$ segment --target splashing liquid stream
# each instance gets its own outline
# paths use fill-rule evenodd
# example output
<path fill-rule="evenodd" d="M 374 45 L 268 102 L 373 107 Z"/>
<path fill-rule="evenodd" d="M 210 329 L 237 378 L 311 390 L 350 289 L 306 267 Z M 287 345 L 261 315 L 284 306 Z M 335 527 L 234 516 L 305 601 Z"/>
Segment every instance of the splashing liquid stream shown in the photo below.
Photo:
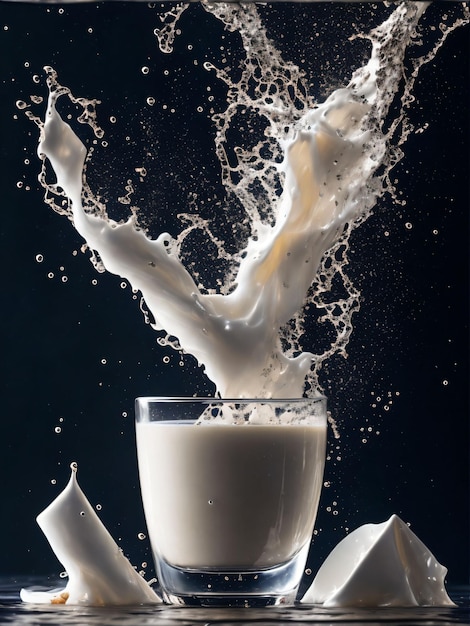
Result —
<path fill-rule="evenodd" d="M 468 20 L 468 7 L 462 3 L 462 16 L 444 30 L 432 50 L 413 59 L 411 72 L 405 73 L 405 57 L 410 47 L 418 47 L 418 24 L 429 3 L 400 3 L 382 24 L 361 38 L 371 41 L 370 61 L 354 72 L 348 85 L 333 92 L 322 104 L 312 101 L 308 79 L 293 63 L 284 61 L 267 34 L 255 5 L 201 4 L 198 10 L 209 12 L 240 38 L 245 57 L 242 69 L 220 68 L 206 61 L 205 70 L 213 72 L 227 88 L 227 105 L 224 112 L 211 115 L 216 129 L 215 150 L 221 166 L 221 176 L 228 195 L 242 206 L 250 235 L 244 248 L 230 257 L 221 240 L 213 237 L 220 259 L 229 265 L 225 284 L 218 290 L 203 287 L 190 273 L 181 251 L 183 242 L 194 230 L 201 229 L 211 236 L 210 223 L 195 216 L 186 219 L 187 226 L 176 240 L 164 232 L 152 240 L 139 224 L 138 209 L 126 221 L 118 222 L 109 217 L 105 206 L 88 187 L 84 173 L 93 160 L 81 140 L 59 114 L 56 105 L 63 96 L 83 110 L 79 121 L 92 127 L 97 137 L 104 136 L 96 121 L 96 101 L 73 97 L 69 89 L 61 85 L 53 68 L 46 68 L 49 96 L 45 123 L 27 112 L 42 129 L 38 152 L 44 162 L 40 179 L 46 190 L 46 200 L 55 210 L 68 216 L 91 250 L 97 266 L 125 279 L 142 294 L 156 330 L 166 332 L 169 344 L 195 356 L 221 397 L 300 397 L 305 391 L 319 393 L 318 373 L 325 360 L 337 353 L 344 354 L 352 329 L 352 316 L 359 308 L 359 295 L 346 274 L 348 241 L 351 230 L 367 218 L 379 197 L 388 192 L 394 195 L 389 173 L 401 157 L 401 147 L 412 130 L 406 119 L 406 108 L 413 102 L 412 89 L 420 68 L 432 59 L 450 32 Z M 321 355 L 301 351 L 305 306 L 312 305 L 324 313 L 319 322 L 328 321 L 336 332 L 331 344 Z M 263 129 L 250 146 L 231 146 L 229 137 L 241 109 L 257 116 Z M 162 52 L 171 53 L 176 24 L 184 10 L 171 10 L 162 19 L 164 25 L 156 31 Z M 345 298 L 331 302 L 325 297 L 338 277 L 346 290 Z M 45 158 L 50 162 L 57 178 L 56 185 L 47 181 Z"/>

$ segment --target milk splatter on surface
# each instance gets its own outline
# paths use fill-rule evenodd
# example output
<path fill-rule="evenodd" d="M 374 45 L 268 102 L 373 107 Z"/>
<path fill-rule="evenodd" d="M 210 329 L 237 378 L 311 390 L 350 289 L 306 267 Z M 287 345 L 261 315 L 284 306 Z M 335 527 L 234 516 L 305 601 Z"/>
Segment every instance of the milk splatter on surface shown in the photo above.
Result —
<path fill-rule="evenodd" d="M 204 219 L 213 218 L 213 231 L 225 229 L 225 198 L 216 179 L 221 171 L 213 152 L 213 125 L 207 121 L 211 110 L 224 110 L 227 92 L 213 72 L 204 69 L 204 61 L 223 67 L 235 62 L 244 54 L 232 45 L 237 34 L 217 28 L 212 17 L 200 11 L 198 19 L 218 37 L 205 38 L 187 30 L 196 7 L 190 7 L 183 14 L 178 26 L 182 31 L 174 40 L 174 52 L 157 66 L 156 38 L 152 31 L 146 40 L 145 49 L 129 68 L 120 55 L 114 64 L 109 58 L 103 65 L 93 64 L 93 85 L 87 84 L 82 69 L 52 51 L 58 48 L 71 49 L 68 40 L 83 41 L 83 47 L 94 47 L 86 53 L 91 55 L 118 39 L 120 34 L 137 27 L 137 17 L 126 16 L 126 28 L 122 25 L 107 36 L 97 17 L 112 9 L 89 8 L 85 18 L 78 18 L 78 9 L 67 7 L 61 15 L 54 8 L 42 18 L 57 21 L 56 40 L 37 62 L 21 57 L 21 66 L 28 60 L 31 66 L 22 70 L 28 77 L 23 93 L 15 92 L 12 103 L 20 99 L 29 104 L 29 95 L 45 97 L 42 67 L 51 64 L 58 72 L 60 81 L 70 87 L 74 95 L 100 99 L 99 122 L 105 133 L 102 138 L 90 136 L 84 127 L 73 126 L 91 146 L 96 141 L 87 174 L 90 187 L 106 204 L 116 219 L 124 219 L 132 206 L 139 206 L 142 223 L 154 236 L 165 229 L 176 237 L 182 226 L 176 215 L 188 212 L 193 220 L 195 211 L 188 211 L 188 197 Z M 352 450 L 360 446 L 364 458 L 377 456 L 390 421 L 403 420 L 402 431 L 407 418 L 400 413 L 406 398 L 415 395 L 406 391 L 408 384 L 399 364 L 409 348 L 402 320 L 434 310 L 419 296 L 423 290 L 419 282 L 410 284 L 408 255 L 411 248 L 424 244 L 430 251 L 442 245 L 445 229 L 438 218 L 427 227 L 422 217 L 409 206 L 391 209 L 387 199 L 370 220 L 357 229 L 349 253 L 352 262 L 345 270 L 354 277 L 353 287 L 362 293 L 362 309 L 354 321 L 359 333 L 356 340 L 354 332 L 348 348 L 348 362 L 338 355 L 323 363 L 321 382 L 340 421 L 341 450 L 332 445 L 330 466 L 337 465 L 333 473 L 341 472 Z M 182 366 L 179 352 L 151 349 L 155 338 L 151 331 L 141 333 L 130 358 L 125 354 L 119 334 L 124 313 L 127 320 L 134 319 L 137 326 L 140 322 L 139 313 L 132 305 L 134 296 L 128 284 L 121 286 L 124 281 L 88 270 L 80 251 L 82 240 L 66 232 L 69 225 L 55 216 L 41 217 L 38 201 L 33 209 L 28 199 L 28 219 L 48 220 L 47 234 L 33 249 L 32 267 L 50 297 L 57 293 L 57 309 L 62 308 L 62 315 L 55 315 L 55 333 L 64 328 L 73 343 L 65 347 L 67 368 L 80 361 L 89 381 L 87 397 L 103 409 L 119 388 L 131 396 L 142 393 L 142 387 L 147 387 L 149 393 L 155 393 L 157 362 L 162 364 L 160 377 L 174 370 L 189 392 L 196 390 L 195 379 L 203 387 L 208 383 L 190 377 L 190 385 L 179 376 L 191 370 L 191 359 L 185 358 Z M 318 40 L 331 41 L 323 31 L 321 12 L 308 21 L 304 8 L 292 9 L 287 22 L 303 32 L 308 41 L 313 40 L 315 52 L 305 54 L 305 45 L 281 37 L 285 20 L 280 7 L 274 9 L 268 30 L 287 60 L 292 59 L 311 75 L 320 60 L 323 69 L 313 83 L 313 97 L 321 102 L 337 87 L 347 84 L 354 69 L 365 62 L 367 55 L 360 49 L 365 42 L 358 40 L 348 41 L 351 32 L 343 36 L 342 27 L 337 29 L 338 41 L 334 46 L 317 45 Z M 50 411 L 50 432 L 58 425 L 63 429 L 51 445 L 64 448 L 74 434 L 87 432 L 85 416 L 66 414 L 64 424 L 59 423 L 62 411 L 58 405 Z M 332 476 L 332 485 L 325 490 L 326 519 L 339 527 L 352 527 L 354 523 L 345 519 L 355 507 L 341 508 L 336 476 Z M 221 289 L 220 282 L 227 269 L 222 262 L 205 270 L 202 257 L 198 255 L 191 270 L 205 286 Z M 31 140 L 27 155 L 23 153 L 13 181 L 23 183 L 22 197 L 28 197 L 26 187 L 34 187 L 34 144 Z M 361 25 L 356 30 L 366 30 L 380 20 L 371 9 L 361 10 L 361 16 L 353 16 L 353 6 L 340 14 L 336 13 L 332 21 L 343 24 L 344 15 Z M 316 354 L 328 350 L 333 332 L 312 333 L 307 323 L 307 335 L 302 348 Z M 435 374 L 435 388 L 449 390 L 455 386 L 459 368 L 453 376 L 453 360 L 450 356 L 447 365 L 440 365 Z M 248 137 L 255 122 L 247 113 L 238 112 L 239 124 L 235 124 L 231 139 L 237 143 L 237 132 Z M 391 478 L 394 474 L 390 468 L 387 488 L 376 487 L 375 496 L 388 507 L 388 497 L 400 498 Z M 200 229 L 195 229 L 187 239 L 188 248 L 205 245 L 216 254 L 218 240 L 204 241 Z M 418 181 L 421 174 L 415 163 L 425 157 L 426 148 L 415 161 L 403 162 L 395 171 L 397 176 L 410 172 L 410 177 Z M 387 262 L 401 237 L 409 243 L 391 269 Z M 122 419 L 123 431 L 130 428 L 121 414 L 132 410 L 131 404 L 123 402 L 112 410 L 114 415 Z M 73 331 L 62 318 L 65 294 L 77 311 L 68 315 Z M 456 210 L 448 195 L 435 203 L 437 212 Z M 424 133 L 412 136 L 413 140 L 425 139 L 432 131 L 426 130 L 427 118 L 426 114 L 416 128 Z M 383 357 L 399 342 L 403 343 L 388 364 L 391 369 L 383 370 Z M 87 346 L 93 326 L 102 333 L 95 350 Z M 363 398 L 360 409 L 355 403 L 352 418 L 336 407 L 353 406 L 357 393 Z M 234 200 L 229 206 L 238 230 L 243 218 Z M 95 430 L 87 442 L 88 447 L 104 441 L 104 435 Z M 51 461 L 48 479 L 59 476 L 58 457 Z M 440 87 L 446 82 L 443 69 L 434 89 L 440 100 L 444 96 Z M 184 138 L 182 153 L 176 153 L 169 148 L 180 137 Z M 156 9 L 140 7 L 139 17 L 153 16 Z M 120 62 L 127 69 L 121 74 L 110 70 Z M 430 99 L 430 115 L 436 114 L 436 96 Z M 71 295 L 80 283 L 88 295 Z M 433 16 L 435 26 L 443 19 L 435 6 Z M 403 187 L 397 184 L 398 199 L 407 200 Z M 197 72 L 198 80 L 189 81 L 189 66 Z M 313 324 L 319 315 L 314 306 L 309 306 Z M 4 36 L 19 32 L 12 23 Z M 188 87 L 177 95 L 176 85 L 182 83 Z M 163 208 L 155 215 L 149 208 L 159 205 Z M 76 111 L 71 107 L 69 123 L 73 123 Z M 368 298 L 368 306 L 377 306 L 376 311 L 364 310 Z M 34 260 L 39 252 L 44 256 L 41 264 Z M 451 11 L 447 9 L 447 23 L 452 21 Z M 223 235 L 227 246 L 231 230 Z M 235 244 L 228 250 L 233 253 L 240 249 Z M 103 306 L 105 302 L 114 302 L 109 310 Z M 168 376 L 170 389 L 176 376 Z M 319 345 L 308 345 L 311 336 Z M 43 408 L 53 395 L 41 401 Z M 74 30 L 72 26 L 81 22 L 83 26 Z M 336 286 L 337 293 L 342 293 L 341 283 Z M 148 104 L 148 98 L 155 98 L 154 105 Z M 30 165 L 22 164 L 24 158 L 29 158 Z M 142 73 L 143 66 L 150 68 L 147 74 Z M 180 393 L 180 386 L 174 386 L 174 393 Z M 9 115 L 22 113 L 13 108 Z M 265 19 L 269 19 L 268 10 L 263 10 Z M 35 133 L 31 126 L 24 133 Z M 193 134 L 200 137 L 200 145 L 195 140 Z M 42 115 L 45 108 L 35 108 Z M 98 311 L 97 299 L 103 301 Z M 344 429 L 349 417 L 351 426 Z M 116 92 L 122 93 L 122 99 L 115 96 Z M 425 189 L 432 180 L 420 186 Z M 159 24 L 156 19 L 150 30 Z M 362 502 L 355 508 L 363 510 Z M 119 294 L 114 295 L 112 284 Z M 65 380 L 67 370 L 62 367 Z M 97 501 L 105 501 L 101 494 Z M 391 290 L 395 281 L 397 290 Z M 368 418 L 360 413 L 366 410 Z M 25 172 L 24 178 L 17 172 Z M 83 445 L 70 442 L 72 446 Z"/>

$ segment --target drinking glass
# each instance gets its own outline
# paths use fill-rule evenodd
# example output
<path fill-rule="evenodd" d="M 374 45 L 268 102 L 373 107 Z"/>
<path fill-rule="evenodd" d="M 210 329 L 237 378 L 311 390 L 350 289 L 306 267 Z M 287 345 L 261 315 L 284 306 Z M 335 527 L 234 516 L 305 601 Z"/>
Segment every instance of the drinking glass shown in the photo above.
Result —
<path fill-rule="evenodd" d="M 165 601 L 173 604 L 216 606 L 265 606 L 293 601 L 303 573 L 313 531 L 323 479 L 327 428 L 326 399 L 320 396 L 312 398 L 288 399 L 237 399 L 146 397 L 136 398 L 136 433 L 140 482 L 146 521 L 160 586 Z"/>

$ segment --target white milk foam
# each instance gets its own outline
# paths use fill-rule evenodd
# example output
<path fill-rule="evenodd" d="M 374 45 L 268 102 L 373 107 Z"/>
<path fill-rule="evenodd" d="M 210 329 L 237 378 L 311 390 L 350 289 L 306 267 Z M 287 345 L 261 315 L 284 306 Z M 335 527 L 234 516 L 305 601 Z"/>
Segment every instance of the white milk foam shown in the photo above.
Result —
<path fill-rule="evenodd" d="M 70 126 L 62 120 L 55 106 L 64 95 L 84 110 L 82 118 L 101 136 L 95 117 L 95 102 L 76 98 L 60 84 L 53 69 L 47 67 L 49 96 L 46 118 L 42 127 L 38 154 L 51 162 L 58 184 L 47 183 L 44 163 L 42 179 L 48 201 L 54 209 L 67 215 L 94 255 L 99 266 L 128 280 L 134 290 L 140 291 L 157 329 L 177 338 L 179 347 L 196 357 L 222 397 L 297 397 L 318 391 L 318 372 L 322 362 L 332 354 L 345 351 L 352 328 L 351 316 L 359 307 L 358 295 L 345 273 L 347 241 L 351 229 L 366 218 L 380 196 L 391 190 L 389 172 L 400 157 L 400 147 L 412 129 L 406 124 L 405 108 L 412 99 L 411 91 L 420 67 L 431 59 L 451 30 L 468 21 L 468 8 L 462 3 L 461 17 L 442 31 L 432 51 L 415 56 L 403 86 L 407 48 L 417 46 L 417 24 L 429 4 L 422 2 L 399 3 L 382 25 L 363 37 L 371 42 L 370 60 L 353 74 L 348 85 L 333 92 L 322 104 L 312 102 L 307 78 L 294 64 L 285 61 L 269 39 L 255 5 L 201 4 L 198 10 L 210 12 L 233 33 L 238 32 L 245 56 L 242 72 L 205 64 L 229 88 L 225 113 L 211 116 L 217 130 L 215 149 L 221 165 L 222 180 L 229 193 L 236 196 L 246 216 L 242 227 L 250 233 L 242 251 L 230 256 L 216 238 L 220 259 L 229 265 L 225 284 L 218 289 L 206 288 L 188 270 L 180 250 L 185 237 L 194 229 L 210 230 L 208 224 L 192 215 L 178 240 L 164 232 L 152 240 L 139 225 L 136 211 L 124 222 L 115 222 L 87 185 L 84 174 L 87 150 Z M 303 308 L 307 302 L 320 308 L 337 333 L 330 348 L 317 355 L 301 351 Z M 230 146 L 229 135 L 241 109 L 259 117 L 264 130 L 249 146 Z M 170 53 L 177 20 L 183 11 L 169 12 L 171 18 L 159 32 L 161 49 Z M 343 300 L 332 303 L 322 299 L 338 276 L 348 293 Z"/>

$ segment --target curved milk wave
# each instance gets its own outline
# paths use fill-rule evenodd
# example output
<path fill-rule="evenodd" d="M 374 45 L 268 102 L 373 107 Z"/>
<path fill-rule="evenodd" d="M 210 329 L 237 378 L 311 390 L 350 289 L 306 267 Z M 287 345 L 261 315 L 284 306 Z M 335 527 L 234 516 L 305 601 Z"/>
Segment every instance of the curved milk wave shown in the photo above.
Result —
<path fill-rule="evenodd" d="M 309 110 L 297 121 L 295 139 L 283 142 L 284 161 L 280 166 L 285 184 L 274 211 L 274 225 L 256 224 L 256 234 L 249 241 L 228 294 L 202 293 L 176 253 L 172 238 L 165 232 L 153 240 L 137 228 L 134 215 L 124 223 L 116 223 L 103 213 L 91 214 L 82 204 L 82 173 L 87 150 L 68 124 L 62 120 L 56 108 L 57 98 L 68 90 L 59 86 L 51 71 L 48 108 L 38 151 L 51 161 L 58 183 L 70 201 L 74 227 L 98 255 L 107 270 L 129 280 L 133 288 L 140 291 L 155 320 L 155 327 L 177 338 L 183 350 L 195 356 L 222 397 L 300 397 L 314 357 L 311 353 L 301 352 L 295 356 L 287 355 L 281 347 L 280 328 L 295 316 L 302 307 L 307 291 L 314 280 L 323 255 L 344 232 L 345 227 L 368 213 L 381 190 L 373 174 L 386 160 L 386 138 L 380 130 L 381 122 L 398 88 L 405 51 L 426 3 L 400 5 L 384 24 L 369 36 L 373 43 L 370 61 L 354 74 L 349 85 L 334 92 L 324 103 Z"/>
<path fill-rule="evenodd" d="M 326 607 L 370 607 L 455 606 L 446 591 L 444 581 L 447 569 L 441 565 L 425 545 L 397 515 L 393 515 L 386 522 L 375 524 L 367 524 L 359 527 L 341 541 L 330 554 L 320 568 L 312 584 L 300 602 L 306 603 L 321 604 Z"/>
<path fill-rule="evenodd" d="M 106 606 L 114 605 L 153 604 L 161 601 L 149 585 L 134 568 L 116 544 L 102 523 L 79 486 L 76 477 L 76 468 L 73 463 L 71 476 L 68 484 L 52 503 L 38 516 L 37 520 L 58 559 L 64 567 L 69 578 L 65 588 L 52 590 L 48 592 L 22 589 L 21 598 L 24 602 L 57 604 Z"/>

